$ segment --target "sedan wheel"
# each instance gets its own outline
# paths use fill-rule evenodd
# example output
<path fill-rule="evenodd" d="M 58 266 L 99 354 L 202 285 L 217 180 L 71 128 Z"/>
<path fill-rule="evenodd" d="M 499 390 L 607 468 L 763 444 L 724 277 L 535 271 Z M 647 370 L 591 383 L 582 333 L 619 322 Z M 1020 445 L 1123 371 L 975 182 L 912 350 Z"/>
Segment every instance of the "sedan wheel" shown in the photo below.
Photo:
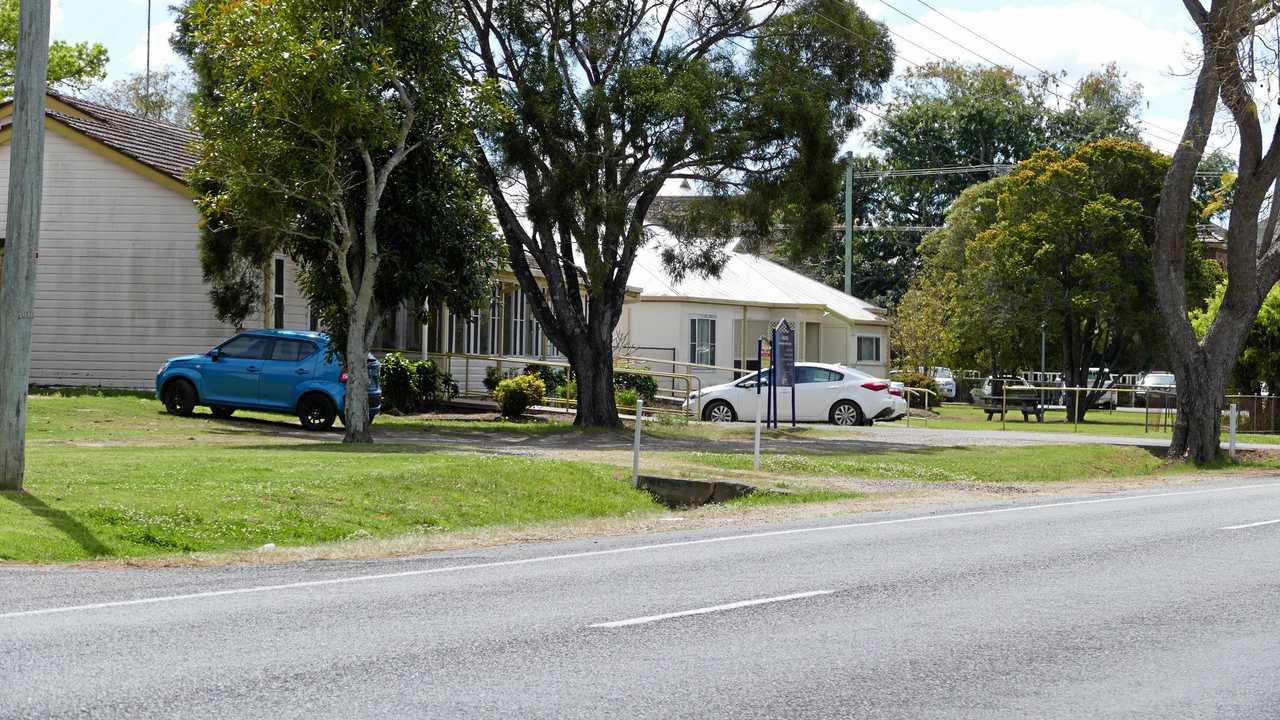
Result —
<path fill-rule="evenodd" d="M 857 404 L 848 400 L 841 400 L 834 405 L 831 410 L 829 419 L 832 424 L 843 426 L 855 426 L 863 424 L 863 413 Z"/>
<path fill-rule="evenodd" d="M 736 416 L 734 410 L 727 402 L 721 401 L 713 401 L 703 410 L 703 418 L 707 421 L 719 423 L 726 423 L 736 421 Z"/>

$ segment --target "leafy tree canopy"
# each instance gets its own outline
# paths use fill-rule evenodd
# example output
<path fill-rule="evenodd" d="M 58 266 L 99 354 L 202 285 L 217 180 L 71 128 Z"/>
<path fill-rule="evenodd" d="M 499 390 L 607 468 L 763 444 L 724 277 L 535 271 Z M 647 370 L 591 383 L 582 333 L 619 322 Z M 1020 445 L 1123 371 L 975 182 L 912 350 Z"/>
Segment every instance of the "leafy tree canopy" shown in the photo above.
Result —
<path fill-rule="evenodd" d="M 201 136 L 194 178 L 206 224 L 206 271 L 230 269 L 229 288 L 245 291 L 253 284 L 235 285 L 242 269 L 280 249 L 300 264 L 302 288 L 350 363 L 362 363 L 382 310 L 405 304 L 417 309 L 430 296 L 461 308 L 477 302 L 486 291 L 497 259 L 483 194 L 462 163 L 471 146 L 473 120 L 488 113 L 484 93 L 460 85 L 453 66 L 458 32 L 448 3 L 392 0 L 192 0 L 183 8 L 177 46 L 193 60 L 198 82 L 194 119 Z M 347 394 L 347 440 L 368 441 L 366 374 L 353 371 Z"/>
<path fill-rule="evenodd" d="M 469 79 L 495 87 L 512 113 L 476 140 L 475 165 L 493 201 L 508 248 L 508 258 L 546 335 L 569 359 L 579 380 L 578 423 L 594 425 L 617 425 L 611 377 L 612 342 L 634 256 L 646 242 L 649 208 L 667 181 L 687 179 L 714 195 L 739 197 L 707 208 L 707 222 L 680 222 L 681 242 L 665 253 L 673 272 L 715 272 L 724 258 L 724 228 L 743 228 L 754 238 L 779 236 L 791 247 L 811 246 L 829 236 L 839 178 L 834 156 L 847 133 L 861 122 L 859 106 L 876 100 L 892 69 L 892 48 L 883 29 L 847 0 L 460 0 L 469 29 L 461 60 Z M 735 212 L 733 226 L 718 209 Z"/>
<path fill-rule="evenodd" d="M 1237 392 L 1251 394 L 1260 392 L 1262 383 L 1266 384 L 1270 392 L 1280 387 L 1280 284 L 1270 290 L 1263 302 L 1238 359 L 1232 378 L 1232 384 Z M 1226 282 L 1220 282 L 1205 307 L 1191 311 L 1191 321 L 1198 338 L 1203 338 L 1219 312 L 1226 292 Z"/>
<path fill-rule="evenodd" d="M 85 42 L 71 43 L 58 40 L 51 42 L 49 50 L 48 81 L 50 85 L 75 90 L 83 90 L 96 81 L 105 78 L 109 52 L 102 44 Z M 17 52 L 17 41 L 19 33 L 19 10 L 20 0 L 0 0 L 0 99 L 7 100 L 12 98 Z"/>

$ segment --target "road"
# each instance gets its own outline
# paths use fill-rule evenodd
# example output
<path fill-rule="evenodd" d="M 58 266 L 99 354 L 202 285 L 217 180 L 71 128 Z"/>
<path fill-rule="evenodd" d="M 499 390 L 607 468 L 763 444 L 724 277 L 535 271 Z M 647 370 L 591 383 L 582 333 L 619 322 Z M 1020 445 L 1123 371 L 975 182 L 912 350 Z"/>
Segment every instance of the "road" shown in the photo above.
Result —
<path fill-rule="evenodd" d="M 0 568 L 0 717 L 207 718 L 425 717 L 582 718 L 1275 718 L 1280 696 L 1280 478 L 1252 477 L 1128 494 L 1095 495 L 926 513 L 867 514 L 800 524 L 506 547 L 385 561 L 178 569 Z"/>

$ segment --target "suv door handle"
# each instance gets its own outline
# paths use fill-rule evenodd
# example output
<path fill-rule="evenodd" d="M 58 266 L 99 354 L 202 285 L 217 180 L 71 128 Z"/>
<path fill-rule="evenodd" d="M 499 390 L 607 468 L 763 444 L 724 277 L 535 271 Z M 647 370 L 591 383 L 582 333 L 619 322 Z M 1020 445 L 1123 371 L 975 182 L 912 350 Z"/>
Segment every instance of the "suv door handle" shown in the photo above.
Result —
<path fill-rule="evenodd" d="M 246 368 L 246 372 L 253 373 L 257 373 L 259 369 L 255 366 L 250 366 Z"/>
<path fill-rule="evenodd" d="M 298 375 L 304 375 L 308 374 L 308 370 L 304 368 L 299 368 L 294 371 Z"/>

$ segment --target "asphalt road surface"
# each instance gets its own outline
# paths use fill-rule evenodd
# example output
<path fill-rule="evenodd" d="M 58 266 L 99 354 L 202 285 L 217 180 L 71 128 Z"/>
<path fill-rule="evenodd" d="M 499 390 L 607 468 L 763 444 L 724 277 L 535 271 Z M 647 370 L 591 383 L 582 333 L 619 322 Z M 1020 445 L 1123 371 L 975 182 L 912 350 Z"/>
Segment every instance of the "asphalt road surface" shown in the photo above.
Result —
<path fill-rule="evenodd" d="M 1254 477 L 1203 485 L 926 513 L 862 515 L 802 524 L 499 548 L 388 561 L 168 570 L 0 569 L 0 717 L 385 718 L 1276 718 L 1280 713 L 1280 480 Z"/>

